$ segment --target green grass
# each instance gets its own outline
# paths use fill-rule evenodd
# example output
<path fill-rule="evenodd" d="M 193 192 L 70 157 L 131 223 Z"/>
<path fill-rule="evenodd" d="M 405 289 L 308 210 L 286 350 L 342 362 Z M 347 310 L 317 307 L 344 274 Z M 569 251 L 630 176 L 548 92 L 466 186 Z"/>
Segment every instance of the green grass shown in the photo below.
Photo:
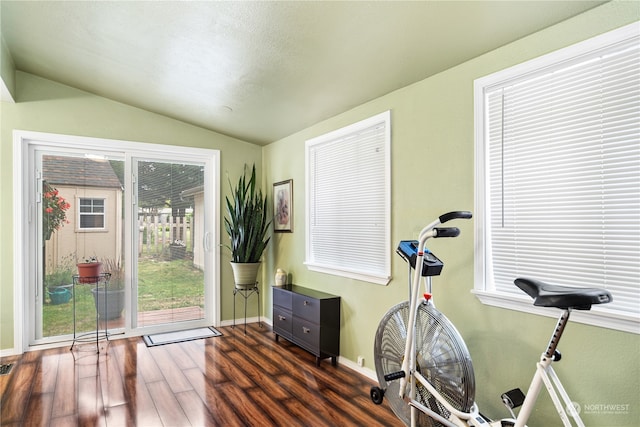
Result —
<path fill-rule="evenodd" d="M 204 307 L 204 276 L 203 272 L 192 266 L 192 261 L 187 259 L 168 261 L 160 261 L 154 258 L 145 258 L 139 263 L 138 276 L 138 312 L 196 306 Z"/>
<path fill-rule="evenodd" d="M 43 321 L 43 337 L 69 334 L 73 334 L 73 308 L 72 301 L 57 305 L 50 304 L 47 299 L 42 311 Z M 95 308 L 90 290 L 92 285 L 83 285 L 81 286 L 76 286 L 76 316 L 77 320 L 76 327 L 78 332 L 89 331 L 95 329 Z"/>
<path fill-rule="evenodd" d="M 167 261 L 159 258 L 145 256 L 140 259 L 138 266 L 138 311 L 142 312 L 194 306 L 204 307 L 204 273 L 193 266 L 192 260 L 187 259 Z M 73 334 L 73 302 L 53 306 L 47 297 L 43 309 L 43 337 Z M 95 307 L 91 291 L 92 285 L 77 285 L 76 290 L 76 329 L 78 333 L 95 330 Z"/>

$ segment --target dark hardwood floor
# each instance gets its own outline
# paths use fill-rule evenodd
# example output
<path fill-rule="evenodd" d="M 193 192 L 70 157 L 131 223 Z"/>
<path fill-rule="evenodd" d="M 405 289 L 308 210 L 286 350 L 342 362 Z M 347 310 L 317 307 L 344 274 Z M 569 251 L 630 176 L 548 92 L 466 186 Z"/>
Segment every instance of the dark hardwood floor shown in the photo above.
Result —
<path fill-rule="evenodd" d="M 221 327 L 224 336 L 148 348 L 140 338 L 122 339 L 101 343 L 102 353 L 95 355 L 95 345 L 84 345 L 70 353 L 68 347 L 26 353 L 19 357 L 4 357 L 1 363 L 15 363 L 10 375 L 0 376 L 0 423 L 4 426 L 24 425 L 77 426 L 277 426 L 398 426 L 403 424 L 393 415 L 386 402 L 379 406 L 373 404 L 368 396 L 371 380 L 343 366 L 332 367 L 328 358 L 316 368 L 314 356 L 283 339 L 276 343 L 269 326 L 258 327 L 256 323 L 248 325 L 246 336 L 242 327 Z"/>

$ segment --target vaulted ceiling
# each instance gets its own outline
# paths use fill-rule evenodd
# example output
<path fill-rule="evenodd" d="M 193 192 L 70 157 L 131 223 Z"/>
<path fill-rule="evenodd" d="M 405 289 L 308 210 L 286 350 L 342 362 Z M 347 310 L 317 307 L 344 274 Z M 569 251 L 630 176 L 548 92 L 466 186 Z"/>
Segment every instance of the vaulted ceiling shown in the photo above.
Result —
<path fill-rule="evenodd" d="M 17 69 L 84 90 L 101 96 L 174 118 L 257 144 L 267 144 L 368 101 L 420 80 L 597 6 L 603 1 L 212 1 L 201 2 L 155 1 L 134 2 L 16 1 L 1 0 L 0 5 L 2 35 Z"/>

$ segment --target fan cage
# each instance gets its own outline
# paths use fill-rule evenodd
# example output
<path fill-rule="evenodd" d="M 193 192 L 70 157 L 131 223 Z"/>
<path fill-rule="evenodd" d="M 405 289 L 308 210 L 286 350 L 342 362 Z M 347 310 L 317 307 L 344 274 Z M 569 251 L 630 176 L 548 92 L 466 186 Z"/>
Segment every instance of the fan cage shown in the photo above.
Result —
<path fill-rule="evenodd" d="M 475 391 L 475 379 L 470 356 L 465 344 L 457 330 L 446 317 L 431 304 L 426 302 L 418 305 L 416 319 L 416 370 L 424 376 L 454 409 L 464 412 L 469 412 L 474 403 Z M 391 308 L 381 320 L 376 334 L 374 354 L 377 375 L 380 387 L 386 390 L 385 394 L 393 411 L 408 426 L 410 422 L 410 408 L 407 402 L 399 397 L 399 380 L 388 382 L 383 378 L 387 374 L 401 370 L 404 357 L 404 349 L 408 333 L 407 326 L 409 314 L 409 303 L 406 301 Z M 449 413 L 425 387 L 418 383 L 416 387 L 416 400 L 421 404 L 448 419 Z M 418 410 L 418 426 L 440 427 L 442 424 Z M 409 396 L 409 383 L 405 395 Z"/>

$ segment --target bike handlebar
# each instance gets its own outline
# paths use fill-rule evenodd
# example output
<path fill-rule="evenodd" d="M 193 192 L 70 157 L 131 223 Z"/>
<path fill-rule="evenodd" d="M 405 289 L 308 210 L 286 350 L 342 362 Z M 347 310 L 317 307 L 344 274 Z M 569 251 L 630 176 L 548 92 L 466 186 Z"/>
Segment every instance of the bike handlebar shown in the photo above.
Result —
<path fill-rule="evenodd" d="M 456 227 L 447 227 L 445 228 L 435 228 L 435 233 L 434 238 L 447 237 L 456 237 L 460 234 L 460 230 Z"/>
<path fill-rule="evenodd" d="M 452 211 L 454 212 L 449 212 L 442 215 L 439 218 L 440 223 L 444 223 L 450 220 L 455 219 L 468 219 L 472 218 L 472 213 L 468 211 Z"/>

